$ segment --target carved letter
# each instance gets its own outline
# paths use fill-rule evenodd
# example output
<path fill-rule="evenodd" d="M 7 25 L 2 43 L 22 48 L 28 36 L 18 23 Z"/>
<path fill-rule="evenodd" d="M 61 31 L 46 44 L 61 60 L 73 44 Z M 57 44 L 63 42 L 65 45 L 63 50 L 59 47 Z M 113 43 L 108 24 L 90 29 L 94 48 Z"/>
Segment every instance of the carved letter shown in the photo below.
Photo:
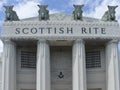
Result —
<path fill-rule="evenodd" d="M 22 32 L 25 34 L 26 34 L 30 33 L 28 32 L 29 28 L 23 28 Z"/>
<path fill-rule="evenodd" d="M 37 29 L 36 28 L 32 28 L 31 31 L 32 34 L 36 34 L 37 33 Z"/>
<path fill-rule="evenodd" d="M 82 30 L 82 34 L 85 34 L 83 33 L 87 34 L 86 29 L 87 28 L 83 27 L 80 29 Z"/>
<path fill-rule="evenodd" d="M 20 28 L 16 28 L 16 29 L 15 32 L 16 30 L 15 34 L 20 34 Z"/>
<path fill-rule="evenodd" d="M 95 32 L 96 35 L 98 31 L 98 28 L 94 28 Z"/>
<path fill-rule="evenodd" d="M 43 29 L 45 28 L 38 28 L 41 30 L 41 34 L 43 34 Z"/>
<path fill-rule="evenodd" d="M 105 29 L 106 28 L 101 28 L 101 34 L 106 34 Z"/>
<path fill-rule="evenodd" d="M 48 34 L 50 34 L 52 27 L 48 27 L 47 30 L 48 28 Z"/>
<path fill-rule="evenodd" d="M 59 27 L 59 32 L 60 30 L 59 34 L 63 34 L 64 32 L 64 28 L 62 26 L 60 29 Z"/>
<path fill-rule="evenodd" d="M 70 28 L 70 30 L 67 26 L 67 32 L 68 34 L 70 31 L 71 35 L 73 32 L 73 28 Z"/>

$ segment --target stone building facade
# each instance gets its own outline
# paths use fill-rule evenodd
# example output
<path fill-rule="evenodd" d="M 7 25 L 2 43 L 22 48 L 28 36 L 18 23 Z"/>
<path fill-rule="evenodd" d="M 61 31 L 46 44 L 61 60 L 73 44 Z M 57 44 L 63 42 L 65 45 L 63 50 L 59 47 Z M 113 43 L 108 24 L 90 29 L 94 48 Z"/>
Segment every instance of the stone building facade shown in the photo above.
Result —
<path fill-rule="evenodd" d="M 1 90 L 120 90 L 119 76 L 119 67 L 118 46 L 118 42 L 120 38 L 120 28 L 118 22 L 107 22 L 92 18 L 84 17 L 82 21 L 81 20 L 75 21 L 71 15 L 60 13 L 57 14 L 50 14 L 49 20 L 43 21 L 39 21 L 38 17 L 31 18 L 18 21 L 8 21 L 3 23 L 2 33 L 1 38 L 4 44 L 3 57 L 2 61 L 0 61 L 0 68 L 2 68 L 3 72 L 0 76 L 0 82 Z M 1 69 L 0 72 L 1 74 Z"/>

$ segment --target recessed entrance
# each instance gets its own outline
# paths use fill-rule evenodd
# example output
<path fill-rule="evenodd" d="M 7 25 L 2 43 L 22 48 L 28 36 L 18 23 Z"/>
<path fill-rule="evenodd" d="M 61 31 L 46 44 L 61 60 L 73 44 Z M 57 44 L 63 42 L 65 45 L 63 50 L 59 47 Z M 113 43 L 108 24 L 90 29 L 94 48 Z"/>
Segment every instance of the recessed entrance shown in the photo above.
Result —
<path fill-rule="evenodd" d="M 51 56 L 50 54 L 51 58 L 51 90 L 72 90 L 72 47 L 70 46 L 52 46 L 50 52 L 51 50 Z"/>

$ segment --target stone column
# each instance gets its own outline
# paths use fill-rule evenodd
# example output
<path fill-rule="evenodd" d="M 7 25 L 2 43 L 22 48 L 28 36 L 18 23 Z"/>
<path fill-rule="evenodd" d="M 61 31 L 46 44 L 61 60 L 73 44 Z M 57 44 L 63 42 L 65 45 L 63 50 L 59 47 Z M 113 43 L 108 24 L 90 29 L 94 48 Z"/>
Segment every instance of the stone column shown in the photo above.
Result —
<path fill-rule="evenodd" d="M 3 67 L 2 82 L 2 90 L 16 90 L 16 47 L 15 43 L 10 40 L 4 40 L 3 43 L 4 43 L 3 56 Z"/>
<path fill-rule="evenodd" d="M 73 67 L 72 65 L 73 69 L 73 90 L 87 90 L 86 81 L 86 70 L 85 55 L 85 45 L 83 40 L 78 40 L 74 42 L 73 47 L 73 63 L 72 61 Z"/>
<path fill-rule="evenodd" d="M 48 43 L 45 41 L 43 41 L 39 40 L 37 46 L 37 75 L 36 82 L 37 80 L 36 86 L 36 90 L 50 90 L 51 89 L 50 84 L 51 80 L 50 82 L 50 52 Z"/>
<path fill-rule="evenodd" d="M 119 65 L 118 59 L 119 61 L 118 48 L 118 41 L 117 40 L 113 40 L 109 42 L 108 42 L 106 46 L 106 81 L 107 79 L 106 83 L 106 87 L 107 89 L 105 90 L 120 90 L 120 86 L 118 85 L 120 85 L 119 80 L 119 67 L 118 63 Z"/>

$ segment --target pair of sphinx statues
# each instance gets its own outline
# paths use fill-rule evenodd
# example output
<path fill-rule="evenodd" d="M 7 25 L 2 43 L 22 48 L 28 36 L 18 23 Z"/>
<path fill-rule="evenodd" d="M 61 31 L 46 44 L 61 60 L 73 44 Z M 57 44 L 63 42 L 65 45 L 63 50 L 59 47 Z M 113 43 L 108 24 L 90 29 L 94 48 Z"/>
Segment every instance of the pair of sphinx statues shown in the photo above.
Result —
<path fill-rule="evenodd" d="M 105 15 L 103 15 L 101 20 L 104 21 L 116 21 L 116 19 L 115 12 L 116 14 L 115 9 L 119 6 L 108 6 L 108 10 L 103 14 Z M 5 21 L 19 21 L 19 18 L 16 13 L 13 9 L 14 6 L 4 6 L 6 10 L 5 12 L 6 16 Z M 49 20 L 49 11 L 47 9 L 48 5 L 38 5 L 39 9 L 40 8 L 38 12 L 39 14 L 39 18 L 40 22 L 42 20 Z M 82 16 L 83 10 L 82 9 L 84 5 L 73 5 L 75 9 L 74 8 L 73 15 L 74 20 L 82 20 L 83 16 L 83 14 Z"/>

